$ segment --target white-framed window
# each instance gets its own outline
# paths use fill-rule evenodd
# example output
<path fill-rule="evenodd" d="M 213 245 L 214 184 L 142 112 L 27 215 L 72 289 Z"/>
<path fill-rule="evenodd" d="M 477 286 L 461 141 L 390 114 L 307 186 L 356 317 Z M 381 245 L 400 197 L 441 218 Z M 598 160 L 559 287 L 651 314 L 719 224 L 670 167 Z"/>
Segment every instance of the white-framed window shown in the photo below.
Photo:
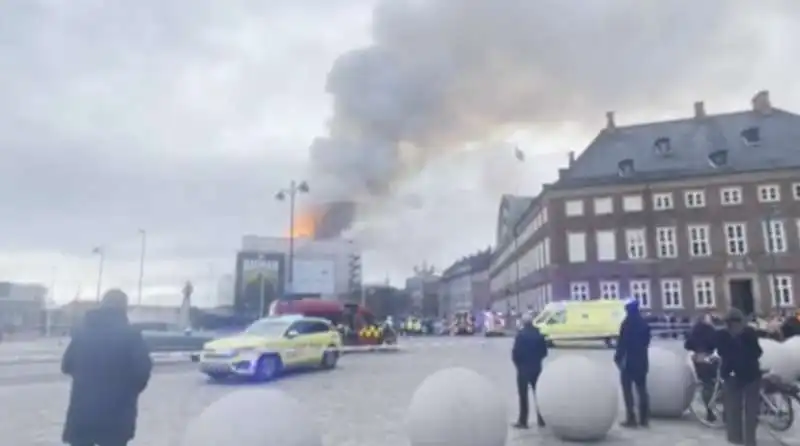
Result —
<path fill-rule="evenodd" d="M 633 260 L 640 259 L 644 259 L 647 257 L 646 234 L 646 230 L 642 228 L 638 229 L 628 229 L 625 231 L 627 254 L 628 252 L 628 258 Z"/>
<path fill-rule="evenodd" d="M 616 230 L 601 230 L 596 232 L 597 258 L 598 261 L 615 261 L 617 257 L 616 234 Z"/>
<path fill-rule="evenodd" d="M 641 195 L 628 195 L 623 197 L 623 210 L 626 212 L 639 212 L 643 210 L 643 199 Z"/>
<path fill-rule="evenodd" d="M 685 202 L 685 208 L 701 208 L 705 207 L 706 202 L 705 197 L 705 192 L 702 190 L 689 190 L 685 192 L 684 196 Z"/>
<path fill-rule="evenodd" d="M 793 194 L 793 198 L 796 200 L 800 200 L 800 183 L 794 183 L 792 186 Z"/>
<path fill-rule="evenodd" d="M 614 209 L 613 204 L 613 197 L 600 197 L 594 199 L 594 215 L 603 215 L 612 214 Z"/>
<path fill-rule="evenodd" d="M 584 216 L 584 204 L 583 200 L 569 200 L 571 201 L 566 201 L 565 206 L 565 212 L 566 216 L 571 217 Z"/>
<path fill-rule="evenodd" d="M 715 285 L 713 277 L 694 277 L 693 280 L 694 298 L 695 302 L 695 308 L 702 309 L 712 308 L 716 306 L 715 299 Z"/>
<path fill-rule="evenodd" d="M 711 255 L 710 230 L 710 226 L 706 225 L 689 225 L 688 228 L 689 252 L 692 257 L 706 257 Z"/>
<path fill-rule="evenodd" d="M 619 282 L 615 281 L 600 281 L 600 291 L 601 299 L 606 300 L 618 300 L 620 297 Z"/>
<path fill-rule="evenodd" d="M 681 279 L 661 279 L 661 288 L 662 308 L 667 309 L 676 309 L 683 308 L 681 283 Z"/>
<path fill-rule="evenodd" d="M 656 229 L 658 250 L 656 255 L 660 258 L 675 258 L 678 256 L 677 237 L 676 227 L 658 227 Z"/>
<path fill-rule="evenodd" d="M 570 282 L 570 296 L 571 300 L 576 301 L 586 301 L 590 300 L 589 286 L 588 282 Z"/>
<path fill-rule="evenodd" d="M 785 226 L 783 220 L 775 220 L 774 219 L 763 222 L 763 229 L 766 253 L 783 253 L 787 251 Z"/>
<path fill-rule="evenodd" d="M 578 263 L 585 262 L 587 258 L 586 247 L 586 233 L 582 232 L 572 232 L 567 234 L 568 259 L 570 263 Z"/>
<path fill-rule="evenodd" d="M 738 205 L 742 204 L 743 199 L 742 196 L 742 188 L 737 186 L 735 187 L 725 187 L 720 189 L 720 201 L 723 206 L 731 206 Z"/>
<path fill-rule="evenodd" d="M 669 210 L 674 208 L 673 194 L 668 192 L 664 193 L 657 193 L 653 194 L 653 206 L 655 210 L 660 211 L 665 210 Z"/>
<path fill-rule="evenodd" d="M 777 184 L 767 184 L 758 186 L 758 198 L 760 202 L 765 203 L 772 203 L 780 201 L 780 186 Z"/>
<path fill-rule="evenodd" d="M 748 254 L 747 231 L 746 223 L 725 223 L 724 228 L 725 233 L 727 254 L 731 255 L 739 256 Z"/>
<path fill-rule="evenodd" d="M 633 280 L 629 282 L 630 293 L 630 297 L 637 300 L 642 308 L 650 308 L 651 298 L 651 284 L 650 280 Z"/>
<path fill-rule="evenodd" d="M 772 302 L 775 307 L 780 307 L 793 306 L 794 304 L 793 287 L 793 277 L 790 275 L 775 275 L 771 277 L 771 290 Z"/>

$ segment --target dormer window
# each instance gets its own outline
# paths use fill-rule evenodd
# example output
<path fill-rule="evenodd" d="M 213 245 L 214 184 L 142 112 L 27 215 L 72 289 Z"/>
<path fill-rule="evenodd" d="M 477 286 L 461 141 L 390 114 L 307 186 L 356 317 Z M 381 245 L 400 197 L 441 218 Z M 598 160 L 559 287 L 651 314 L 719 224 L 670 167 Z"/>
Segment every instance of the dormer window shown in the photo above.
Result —
<path fill-rule="evenodd" d="M 708 158 L 710 165 L 714 168 L 718 168 L 726 166 L 728 163 L 728 151 L 723 149 L 724 150 L 719 150 L 709 153 Z"/>
<path fill-rule="evenodd" d="M 627 177 L 631 176 L 634 172 L 634 163 L 632 159 L 624 159 L 618 163 L 618 172 L 621 177 Z"/>
<path fill-rule="evenodd" d="M 656 139 L 654 143 L 654 150 L 657 155 L 663 156 L 668 155 L 671 151 L 671 142 L 669 138 L 665 137 L 661 137 Z"/>
<path fill-rule="evenodd" d="M 761 141 L 760 128 L 753 126 L 755 127 L 750 127 L 746 129 L 741 132 L 741 136 L 745 144 L 751 146 L 759 145 Z"/>

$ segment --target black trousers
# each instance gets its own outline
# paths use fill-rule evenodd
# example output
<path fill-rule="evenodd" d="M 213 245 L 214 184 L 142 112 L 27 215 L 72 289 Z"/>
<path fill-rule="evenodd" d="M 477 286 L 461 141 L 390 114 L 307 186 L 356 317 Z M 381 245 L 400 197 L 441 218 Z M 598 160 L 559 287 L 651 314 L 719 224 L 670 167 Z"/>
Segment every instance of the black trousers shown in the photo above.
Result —
<path fill-rule="evenodd" d="M 649 420 L 649 396 L 646 385 L 646 373 L 633 373 L 622 371 L 621 376 L 621 384 L 627 419 L 628 422 L 636 422 L 637 418 L 635 410 L 634 397 L 634 388 L 638 399 L 639 415 L 638 419 L 640 423 L 647 423 Z"/>
<path fill-rule="evenodd" d="M 535 398 L 535 389 L 541 371 L 524 372 L 517 370 L 517 389 L 519 401 L 519 411 L 518 424 L 527 425 L 530 411 L 529 394 L 529 389 L 533 392 Z M 536 408 L 538 424 L 543 425 L 544 421 Z"/>

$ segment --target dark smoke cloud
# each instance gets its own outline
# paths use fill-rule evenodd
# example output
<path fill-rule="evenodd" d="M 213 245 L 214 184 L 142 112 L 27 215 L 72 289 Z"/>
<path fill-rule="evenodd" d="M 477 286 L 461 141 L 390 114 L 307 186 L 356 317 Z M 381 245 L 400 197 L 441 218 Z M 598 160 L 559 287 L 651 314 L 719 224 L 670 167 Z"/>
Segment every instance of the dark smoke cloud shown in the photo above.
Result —
<path fill-rule="evenodd" d="M 656 109 L 680 103 L 685 104 L 750 79 L 765 45 L 764 30 L 752 25 L 760 17 L 780 13 L 784 19 L 797 20 L 797 2 L 767 0 L 759 3 L 740 0 L 664 0 L 652 3 L 639 0 L 598 0 L 574 2 L 559 0 L 390 0 L 380 1 L 373 12 L 373 44 L 341 55 L 329 72 L 326 88 L 334 100 L 329 136 L 316 139 L 310 150 L 315 178 L 323 185 L 327 198 L 360 202 L 390 194 L 394 183 L 443 151 L 457 149 L 465 143 L 483 140 L 508 127 L 560 121 L 595 121 L 607 109 L 629 110 Z M 325 228 L 328 233 L 339 233 L 353 222 L 334 218 L 338 226 Z M 405 159 L 409 151 L 415 155 L 413 164 Z"/>

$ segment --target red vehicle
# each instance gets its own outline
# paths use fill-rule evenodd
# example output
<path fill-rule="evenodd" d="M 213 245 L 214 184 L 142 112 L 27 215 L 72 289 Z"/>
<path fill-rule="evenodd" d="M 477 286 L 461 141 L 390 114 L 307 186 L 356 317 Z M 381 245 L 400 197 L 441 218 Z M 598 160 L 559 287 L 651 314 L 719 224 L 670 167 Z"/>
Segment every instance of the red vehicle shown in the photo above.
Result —
<path fill-rule="evenodd" d="M 299 315 L 324 318 L 329 320 L 341 330 L 344 343 L 348 345 L 369 345 L 392 344 L 396 342 L 396 336 L 393 331 L 377 324 L 376 319 L 370 311 L 361 305 L 311 298 L 295 300 L 274 302 L 270 308 L 270 315 Z"/>

